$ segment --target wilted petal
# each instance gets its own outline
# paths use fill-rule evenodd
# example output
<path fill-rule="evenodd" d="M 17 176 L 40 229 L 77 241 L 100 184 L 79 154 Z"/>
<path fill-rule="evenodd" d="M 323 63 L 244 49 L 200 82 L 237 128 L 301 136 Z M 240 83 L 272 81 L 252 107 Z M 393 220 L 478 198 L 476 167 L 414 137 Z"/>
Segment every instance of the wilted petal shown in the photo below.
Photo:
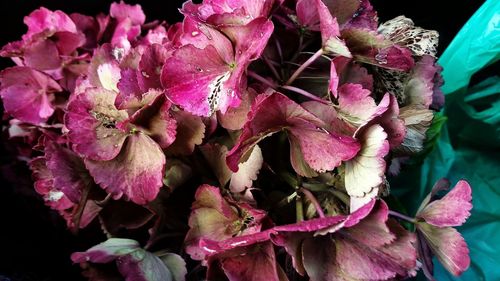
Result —
<path fill-rule="evenodd" d="M 434 115 L 432 110 L 426 109 L 420 109 L 413 107 L 402 107 L 400 113 L 400 118 L 404 120 L 404 123 L 406 127 L 406 133 L 403 140 L 402 144 L 396 148 L 396 150 L 406 154 L 414 154 L 419 152 L 423 150 L 424 146 L 424 142 L 426 138 L 426 133 L 429 127 L 431 126 Z"/>
<path fill-rule="evenodd" d="M 445 227 L 441 228 L 422 222 L 417 224 L 417 228 L 422 234 L 434 254 L 442 265 L 450 272 L 455 275 L 459 275 L 469 267 L 470 263 L 469 250 L 464 239 L 457 230 L 451 227 Z"/>
<path fill-rule="evenodd" d="M 155 199 L 163 183 L 162 183 L 165 161 L 165 156 L 157 143 L 153 141 L 150 137 L 139 132 L 128 136 L 123 146 L 116 157 L 109 161 L 97 161 L 86 159 L 85 163 L 96 182 L 116 199 L 125 195 L 136 204 L 145 204 Z"/>
<path fill-rule="evenodd" d="M 83 93 L 78 95 L 67 105 L 67 112 L 65 116 L 65 125 L 69 130 L 68 135 L 69 139 L 73 145 L 72 147 L 74 151 L 92 160 L 110 160 L 116 157 L 120 153 L 123 144 L 127 136 L 125 132 L 117 128 L 117 123 L 125 120 L 128 116 L 127 112 L 117 109 L 114 105 L 116 96 L 115 92 L 102 89 L 88 89 Z"/>
<path fill-rule="evenodd" d="M 401 46 L 397 45 L 386 39 L 381 35 L 379 35 L 374 31 L 366 29 L 350 28 L 342 30 L 342 36 L 354 57 L 354 60 L 361 62 L 378 66 L 378 67 L 392 69 L 403 71 L 408 71 L 413 67 L 414 63 L 411 52 L 407 49 Z"/>
<path fill-rule="evenodd" d="M 471 199 L 472 201 L 471 192 L 471 187 L 466 181 L 462 180 L 457 183 L 455 187 L 441 199 L 430 202 L 426 207 L 417 214 L 417 217 L 423 219 L 428 223 L 438 227 L 455 226 L 461 226 L 470 215 L 470 211 L 472 208 Z"/>
<path fill-rule="evenodd" d="M 201 185 L 198 189 L 195 195 L 195 201 L 192 206 L 192 212 L 189 221 L 190 230 L 188 232 L 185 239 L 186 243 L 186 251 L 193 259 L 200 260 L 204 259 L 206 252 L 213 254 L 218 250 L 207 251 L 205 246 L 199 240 L 214 241 L 211 244 L 217 243 L 217 241 L 223 241 L 232 237 L 241 235 L 257 233 L 260 231 L 260 225 L 261 221 L 265 216 L 264 212 L 253 208 L 246 204 L 230 205 L 228 201 L 222 197 L 218 188 L 207 185 Z"/>
<path fill-rule="evenodd" d="M 380 125 L 373 125 L 359 133 L 358 137 L 361 141 L 361 149 L 357 156 L 351 160 L 345 162 L 345 186 L 347 191 L 350 196 L 362 197 L 384 182 L 386 163 L 384 158 L 389 151 L 389 144 L 387 140 L 387 135 Z"/>
<path fill-rule="evenodd" d="M 176 121 L 177 127 L 177 132 L 175 136 L 175 141 L 167 148 L 166 153 L 168 155 L 188 155 L 192 154 L 194 150 L 196 145 L 200 145 L 204 139 L 206 127 L 202 119 L 198 116 L 193 115 L 188 112 L 175 108 L 169 112 Z"/>
<path fill-rule="evenodd" d="M 415 26 L 412 20 L 404 16 L 399 16 L 381 24 L 378 31 L 393 42 L 406 47 L 412 51 L 413 55 L 418 56 L 422 56 L 426 55 L 435 56 L 437 52 L 437 48 L 439 36 L 438 32 L 434 30 L 427 30 Z"/>

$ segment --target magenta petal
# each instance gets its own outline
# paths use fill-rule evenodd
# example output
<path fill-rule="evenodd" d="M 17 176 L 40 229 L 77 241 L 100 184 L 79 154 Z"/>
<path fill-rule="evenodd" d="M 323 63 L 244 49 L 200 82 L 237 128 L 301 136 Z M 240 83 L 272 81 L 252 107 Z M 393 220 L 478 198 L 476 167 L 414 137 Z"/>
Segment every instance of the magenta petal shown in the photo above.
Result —
<path fill-rule="evenodd" d="M 466 181 L 462 180 L 457 183 L 455 187 L 441 199 L 430 202 L 424 209 L 417 214 L 417 217 L 423 219 L 428 223 L 438 227 L 455 226 L 461 226 L 470 215 L 470 211 L 472 208 L 471 199 L 472 201 L 471 192 L 471 187 Z"/>
<path fill-rule="evenodd" d="M 441 228 L 425 223 L 418 223 L 417 226 L 418 229 L 425 239 L 431 250 L 436 256 L 439 261 L 448 271 L 457 276 L 464 272 L 469 267 L 470 263 L 469 250 L 464 239 L 457 230 L 451 227 L 445 227 Z"/>
<path fill-rule="evenodd" d="M 163 68 L 161 79 L 167 95 L 174 103 L 179 105 L 188 112 L 201 116 L 209 116 L 221 106 L 230 104 L 233 99 L 238 98 L 227 94 L 229 90 L 224 85 L 231 74 L 230 69 L 226 63 L 219 55 L 216 49 L 212 46 L 208 46 L 204 49 L 199 49 L 191 45 L 187 45 L 179 49 L 168 59 L 167 59 Z"/>
<path fill-rule="evenodd" d="M 165 161 L 165 156 L 157 143 L 147 136 L 142 133 L 137 133 L 127 137 L 125 142 L 118 155 L 110 161 L 97 161 L 86 159 L 85 163 L 96 182 L 116 199 L 120 198 L 123 195 L 137 204 L 145 204 L 155 199 L 163 183 L 162 183 Z"/>
<path fill-rule="evenodd" d="M 48 76 L 36 70 L 26 67 L 14 67 L 3 70 L 0 74 L 0 96 L 3 101 L 5 111 L 21 121 L 31 123 L 37 125 L 46 121 L 53 114 L 54 109 L 51 103 L 52 98 L 48 93 L 62 91 L 61 87 L 53 80 Z"/>
<path fill-rule="evenodd" d="M 235 44 L 236 63 L 241 67 L 246 68 L 249 62 L 259 58 L 265 47 L 270 37 L 273 32 L 274 26 L 272 22 L 265 18 L 258 18 L 243 26 L 230 26 L 222 28 L 222 30 Z"/>
<path fill-rule="evenodd" d="M 168 56 L 168 52 L 166 48 L 158 44 L 154 44 L 148 47 L 147 47 L 142 56 L 139 65 L 138 81 L 139 85 L 144 92 L 152 88 L 157 89 L 161 89 L 160 77 L 163 65 Z"/>
<path fill-rule="evenodd" d="M 68 15 L 63 12 L 58 10 L 54 12 L 42 7 L 32 12 L 30 15 L 29 15 L 24 18 L 24 22 L 28 27 L 28 31 L 23 37 L 24 40 L 32 36 L 32 35 L 46 31 L 52 32 L 67 31 L 73 33 L 77 33 L 77 29 L 75 24 Z"/>
<path fill-rule="evenodd" d="M 68 136 L 73 145 L 73 150 L 78 153 L 87 157 L 92 160 L 110 160 L 116 157 L 119 153 L 126 138 L 126 133 L 116 127 L 117 123 L 125 120 L 128 116 L 127 112 L 118 110 L 114 105 L 116 96 L 115 92 L 102 89 L 88 89 L 83 93 L 75 97 L 67 106 L 67 112 L 65 116 L 65 124 L 69 131 Z"/>

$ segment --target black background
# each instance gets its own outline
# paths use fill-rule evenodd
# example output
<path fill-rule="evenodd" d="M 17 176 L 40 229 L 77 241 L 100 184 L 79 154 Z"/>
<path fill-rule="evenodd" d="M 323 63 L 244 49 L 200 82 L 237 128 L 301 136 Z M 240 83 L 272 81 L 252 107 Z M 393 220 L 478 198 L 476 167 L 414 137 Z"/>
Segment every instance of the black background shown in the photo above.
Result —
<path fill-rule="evenodd" d="M 22 163 L 15 161 L 13 150 L 3 137 L 0 143 L 0 281 L 15 280 L 62 280 L 67 281 L 80 280 L 79 267 L 71 264 L 69 256 L 72 251 L 84 250 L 88 243 L 85 232 L 77 239 L 66 231 L 64 221 L 46 207 L 33 191 L 28 169 Z M 443 51 L 464 23 L 484 1 L 478 0 L 443 0 L 439 1 L 425 0 L 416 1 L 386 0 L 372 0 L 382 22 L 401 14 L 413 19 L 416 24 L 427 29 L 436 29 L 440 34 L 439 54 Z M 0 0 L 0 45 L 19 39 L 26 30 L 22 18 L 41 5 L 52 10 L 61 10 L 69 14 L 75 12 L 91 15 L 99 13 L 108 13 L 111 1 L 97 0 L 36 0 Z M 182 19 L 178 11 L 183 1 L 177 0 L 168 0 L 158 1 L 148 0 L 144 1 L 126 1 L 131 4 L 141 3 L 148 21 L 159 19 L 172 23 Z M 7 59 L 0 59 L 0 70 L 13 64 Z M 6 124 L 3 120 L 2 127 Z"/>

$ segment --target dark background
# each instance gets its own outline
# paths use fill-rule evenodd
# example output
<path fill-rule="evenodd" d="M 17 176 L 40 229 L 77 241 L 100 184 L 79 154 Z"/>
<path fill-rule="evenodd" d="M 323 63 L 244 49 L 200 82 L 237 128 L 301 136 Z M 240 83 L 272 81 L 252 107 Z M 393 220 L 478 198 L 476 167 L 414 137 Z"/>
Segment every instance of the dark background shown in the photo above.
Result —
<path fill-rule="evenodd" d="M 69 281 L 80 280 L 79 267 L 71 264 L 69 256 L 72 252 L 85 249 L 92 238 L 83 232 L 77 239 L 67 231 L 63 220 L 45 206 L 40 198 L 34 193 L 29 171 L 24 164 L 15 160 L 15 153 L 3 137 L 0 141 L 0 281 L 14 281 L 41 280 L 45 281 L 60 280 Z M 440 55 L 464 23 L 484 1 L 480 0 L 459 1 L 455 0 L 430 0 L 412 1 L 390 0 L 371 0 L 382 22 L 402 14 L 413 19 L 416 24 L 427 29 L 437 30 L 440 34 Z M 61 10 L 69 14 L 75 12 L 92 15 L 102 12 L 108 13 L 111 1 L 97 0 L 45 0 L 0 0 L 0 45 L 19 39 L 26 30 L 22 18 L 41 5 L 52 10 Z M 183 1 L 179 0 L 147 1 L 126 1 L 131 4 L 140 2 L 149 21 L 158 19 L 173 23 L 182 19 L 177 10 Z M 0 69 L 11 66 L 10 60 L 1 58 Z M 2 127 L 6 124 L 3 120 Z"/>

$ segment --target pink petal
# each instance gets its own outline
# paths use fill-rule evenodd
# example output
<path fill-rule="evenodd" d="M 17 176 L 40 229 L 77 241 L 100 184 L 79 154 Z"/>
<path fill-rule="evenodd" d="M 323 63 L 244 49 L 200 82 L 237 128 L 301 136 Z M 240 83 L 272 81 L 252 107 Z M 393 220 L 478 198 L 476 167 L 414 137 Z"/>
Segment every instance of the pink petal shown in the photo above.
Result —
<path fill-rule="evenodd" d="M 128 18 L 131 20 L 132 24 L 136 25 L 140 25 L 144 24 L 145 20 L 145 15 L 140 5 L 138 4 L 134 5 L 130 5 L 123 3 L 125 2 L 117 3 L 116 2 L 111 4 L 110 11 L 110 16 L 120 21 Z"/>
<path fill-rule="evenodd" d="M 166 48 L 158 44 L 154 44 L 148 47 L 147 47 L 142 56 L 139 65 L 139 69 L 138 81 L 139 85 L 144 92 L 152 88 L 157 89 L 161 89 L 160 74 L 161 76 L 162 67 L 169 54 Z"/>
<path fill-rule="evenodd" d="M 168 58 L 164 64 L 161 79 L 167 95 L 174 103 L 179 105 L 188 112 L 200 116 L 209 116 L 214 112 L 220 109 L 224 111 L 239 98 L 230 94 L 235 92 L 226 83 L 231 75 L 231 70 L 219 55 L 216 49 L 210 45 L 203 49 L 199 49 L 191 45 L 187 45 L 175 51 L 172 57 Z"/>
<path fill-rule="evenodd" d="M 125 142 L 118 155 L 109 161 L 97 161 L 88 159 L 84 160 L 87 167 L 97 183 L 117 200 L 124 195 L 135 203 L 140 205 L 145 204 L 155 199 L 163 184 L 162 180 L 164 174 L 165 156 L 157 143 L 147 136 L 142 133 L 136 133 L 127 137 Z"/>
<path fill-rule="evenodd" d="M 323 47 L 324 51 L 328 54 L 332 54 L 339 55 L 346 57 L 352 57 L 351 53 L 343 41 L 339 39 L 340 33 L 338 24 L 336 19 L 332 15 L 322 0 L 316 0 L 316 5 L 320 22 L 320 28 L 322 39 Z"/>
<path fill-rule="evenodd" d="M 69 131 L 68 136 L 74 151 L 92 160 L 110 160 L 116 157 L 120 153 L 123 144 L 127 136 L 125 132 L 117 128 L 117 123 L 125 120 L 128 116 L 127 112 L 118 110 L 114 105 L 116 94 L 117 93 L 103 89 L 93 88 L 95 89 L 88 89 L 83 93 L 75 97 L 67 106 L 67 112 L 65 116 L 65 124 Z"/>
<path fill-rule="evenodd" d="M 363 89 L 361 85 L 348 83 L 339 87 L 339 98 L 340 116 L 350 123 L 354 125 L 358 128 L 366 124 L 373 119 L 386 111 L 389 104 L 389 95 L 385 95 L 377 106 L 375 100 L 371 97 L 371 93 L 369 90 Z"/>
<path fill-rule="evenodd" d="M 45 156 L 47 164 L 47 168 L 50 170 L 53 177 L 53 187 L 61 191 L 74 203 L 78 203 L 80 199 L 82 191 L 94 185 L 93 180 L 84 165 L 83 160 L 70 150 L 59 145 L 54 142 L 46 140 L 45 143 Z"/>
<path fill-rule="evenodd" d="M 471 187 L 466 181 L 462 180 L 457 183 L 455 187 L 441 199 L 430 202 L 424 209 L 417 214 L 417 217 L 423 219 L 428 223 L 438 227 L 459 226 L 463 224 L 470 215 L 470 211 L 472 208 L 471 199 L 472 201 L 471 192 Z"/>
<path fill-rule="evenodd" d="M 0 96 L 3 101 L 5 111 L 21 121 L 36 124 L 44 123 L 53 113 L 54 109 L 51 103 L 51 98 L 48 94 L 54 92 L 58 92 L 62 90 L 58 84 L 48 76 L 36 70 L 26 67 L 14 67 L 3 70 L 0 74 Z"/>
<path fill-rule="evenodd" d="M 56 11 L 51 11 L 43 7 L 42 7 L 32 12 L 30 15 L 29 15 L 24 18 L 24 22 L 28 27 L 28 31 L 23 37 L 24 40 L 34 35 L 45 31 L 54 32 L 67 31 L 73 33 L 77 33 L 77 29 L 76 26 L 69 16 L 63 12 L 58 10 Z"/>
<path fill-rule="evenodd" d="M 451 227 L 438 227 L 425 223 L 418 223 L 417 226 L 418 230 L 422 233 L 431 250 L 436 256 L 439 261 L 448 271 L 457 276 L 464 272 L 469 267 L 470 263 L 469 250 L 464 239 L 457 230 Z"/>
<path fill-rule="evenodd" d="M 403 141 L 405 137 L 406 133 L 406 128 L 404 120 L 399 118 L 399 106 L 397 100 L 395 96 L 389 93 L 389 104 L 387 110 L 383 114 L 376 118 L 373 122 L 381 125 L 384 129 L 388 136 L 387 137 L 391 149 L 399 146 Z"/>

